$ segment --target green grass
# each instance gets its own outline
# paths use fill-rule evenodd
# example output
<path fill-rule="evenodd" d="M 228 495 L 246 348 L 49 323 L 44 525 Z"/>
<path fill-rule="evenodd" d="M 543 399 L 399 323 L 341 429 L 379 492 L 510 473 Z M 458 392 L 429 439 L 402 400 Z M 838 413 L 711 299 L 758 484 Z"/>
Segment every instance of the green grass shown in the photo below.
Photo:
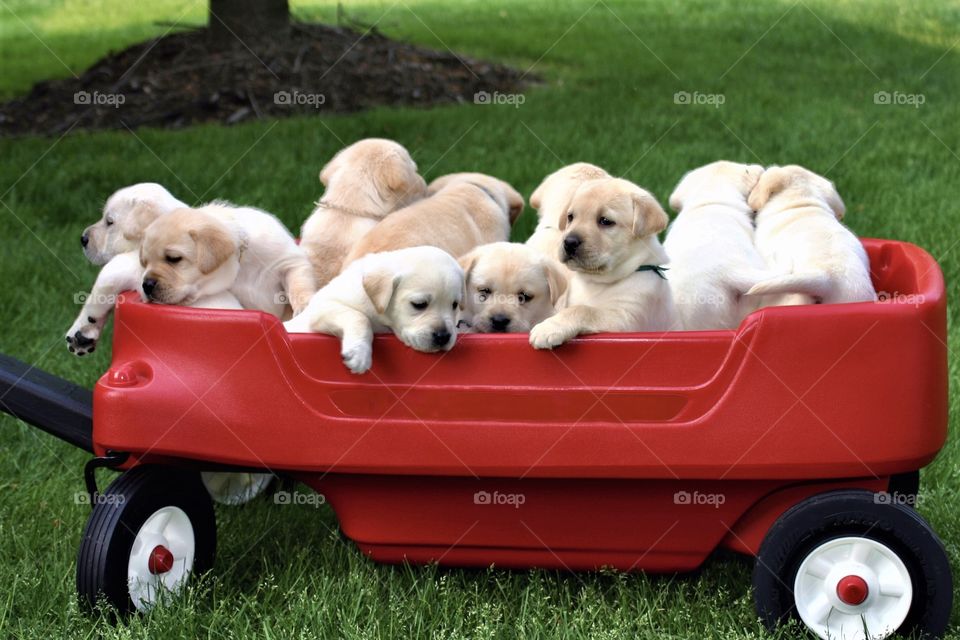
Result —
<path fill-rule="evenodd" d="M 957 298 L 960 213 L 952 205 L 960 175 L 960 131 L 956 126 L 960 49 L 955 44 L 960 8 L 949 2 L 928 2 L 907 9 L 894 2 L 813 0 L 805 3 L 675 2 L 473 0 L 448 4 L 419 1 L 347 4 L 348 14 L 380 28 L 392 36 L 507 62 L 545 77 L 520 108 L 466 105 L 425 110 L 383 109 L 350 116 L 251 123 L 231 128 L 200 126 L 177 132 L 147 130 L 0 141 L 0 267 L 2 290 L 0 350 L 88 386 L 109 363 L 106 348 L 85 361 L 69 356 L 61 338 L 77 310 L 73 293 L 87 290 L 96 273 L 79 252 L 79 231 L 96 217 L 105 197 L 119 186 L 145 180 L 160 181 L 190 203 L 218 197 L 268 208 L 296 229 L 319 195 L 318 169 L 343 144 L 365 136 L 391 136 L 409 147 L 427 178 L 467 168 L 497 174 L 528 195 L 543 176 L 565 162 L 594 161 L 665 198 L 685 170 L 715 159 L 804 164 L 833 178 L 848 204 L 848 222 L 858 234 L 918 242 L 942 262 L 953 300 Z M 87 508 L 74 503 L 85 455 L 4 416 L 0 427 L 0 637 L 418 637 L 765 638 L 749 600 L 749 562 L 735 557 L 714 558 L 696 575 L 674 577 L 453 570 L 377 566 L 337 537 L 331 511 L 260 502 L 238 509 L 220 509 L 220 559 L 214 575 L 174 606 L 117 626 L 79 613 L 73 598 L 74 561 Z M 171 0 L 154 3 L 3 0 L 0 4 L 0 96 L 21 94 L 35 81 L 79 71 L 103 54 L 167 30 L 154 21 L 203 22 L 203 2 Z M 960 520 L 956 508 L 960 453 L 954 440 L 923 474 L 923 512 L 946 542 L 955 570 L 960 564 Z M 924 94 L 921 108 L 875 105 L 873 95 L 878 91 Z M 676 91 L 724 95 L 722 107 L 674 104 Z M 293 3 L 304 19 L 334 20 L 334 3 Z M 515 229 L 517 239 L 529 233 L 534 215 L 529 210 Z M 950 347 L 957 348 L 956 305 L 950 307 Z M 957 358 L 951 358 L 951 393 L 957 399 Z"/>

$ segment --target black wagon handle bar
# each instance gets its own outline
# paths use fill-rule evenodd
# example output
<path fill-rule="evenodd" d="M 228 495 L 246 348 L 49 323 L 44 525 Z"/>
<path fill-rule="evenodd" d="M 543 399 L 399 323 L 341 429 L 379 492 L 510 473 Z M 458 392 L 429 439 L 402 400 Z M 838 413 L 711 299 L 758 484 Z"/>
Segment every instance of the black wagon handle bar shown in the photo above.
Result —
<path fill-rule="evenodd" d="M 92 392 L 88 389 L 31 366 L 7 355 L 0 353 L 0 410 L 84 450 L 92 453 Z"/>

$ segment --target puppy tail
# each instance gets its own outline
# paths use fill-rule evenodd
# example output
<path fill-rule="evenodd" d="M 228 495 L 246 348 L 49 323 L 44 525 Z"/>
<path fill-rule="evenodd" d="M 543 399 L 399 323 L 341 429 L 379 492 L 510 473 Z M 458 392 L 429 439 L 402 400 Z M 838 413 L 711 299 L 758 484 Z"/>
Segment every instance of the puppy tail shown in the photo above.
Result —
<path fill-rule="evenodd" d="M 724 274 L 726 280 L 730 288 L 738 295 L 744 295 L 754 287 L 761 283 L 774 280 L 790 274 L 783 271 L 749 267 L 743 266 L 744 267 L 735 268 Z"/>
<path fill-rule="evenodd" d="M 830 276 L 825 273 L 811 273 L 794 273 L 776 276 L 759 282 L 746 291 L 746 295 L 792 294 L 791 293 L 808 295 L 815 298 L 820 298 L 826 295 L 830 289 Z"/>

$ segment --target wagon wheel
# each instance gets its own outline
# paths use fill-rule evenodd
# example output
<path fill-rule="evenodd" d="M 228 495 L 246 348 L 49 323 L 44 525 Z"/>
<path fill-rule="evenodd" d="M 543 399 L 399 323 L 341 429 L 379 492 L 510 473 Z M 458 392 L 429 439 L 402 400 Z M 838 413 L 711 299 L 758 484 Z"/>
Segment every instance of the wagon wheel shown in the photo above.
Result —
<path fill-rule="evenodd" d="M 102 598 L 122 613 L 134 610 L 143 611 L 164 600 L 184 587 L 191 574 L 206 571 L 212 567 L 216 542 L 216 526 L 212 503 L 196 473 L 173 468 L 144 465 L 125 472 L 98 496 L 82 536 L 77 565 L 77 588 L 82 604 L 92 607 Z"/>
<path fill-rule="evenodd" d="M 875 494 L 865 491 L 837 491 L 813 497 L 795 506 L 779 518 L 769 530 L 757 556 L 753 577 L 755 605 L 762 620 L 770 630 L 790 618 L 797 618 L 811 631 L 824 640 L 879 640 L 897 632 L 925 638 L 940 638 L 948 624 L 952 602 L 952 578 L 945 548 L 927 523 L 910 507 L 877 500 Z"/>
<path fill-rule="evenodd" d="M 275 477 L 271 474 L 240 472 L 202 472 L 201 477 L 203 483 L 211 497 L 218 503 L 230 506 L 235 506 L 247 503 L 263 493 Z"/>

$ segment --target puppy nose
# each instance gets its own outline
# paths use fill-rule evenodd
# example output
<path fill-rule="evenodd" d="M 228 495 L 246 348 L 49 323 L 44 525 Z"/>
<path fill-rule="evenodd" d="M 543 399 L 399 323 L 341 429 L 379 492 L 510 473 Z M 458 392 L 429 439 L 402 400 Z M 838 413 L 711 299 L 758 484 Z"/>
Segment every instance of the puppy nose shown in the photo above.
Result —
<path fill-rule="evenodd" d="M 144 292 L 148 297 L 151 296 L 153 292 L 157 285 L 157 280 L 153 278 L 145 278 L 142 283 L 142 287 Z"/>
<path fill-rule="evenodd" d="M 82 247 L 86 248 L 89 242 L 89 236 L 87 232 L 84 232 L 81 237 L 81 243 Z"/>
<path fill-rule="evenodd" d="M 443 329 L 435 330 L 432 334 L 432 342 L 435 347 L 441 347 L 446 346 L 449 342 L 451 337 L 451 333 L 445 328 L 441 328 Z"/>
<path fill-rule="evenodd" d="M 570 235 L 565 237 L 563 242 L 563 246 L 565 253 L 569 256 L 573 256 L 576 252 L 582 241 L 578 236 L 574 235 Z"/>
<path fill-rule="evenodd" d="M 490 317 L 492 329 L 496 332 L 506 332 L 507 328 L 511 321 L 511 318 L 502 314 L 497 314 Z"/>

